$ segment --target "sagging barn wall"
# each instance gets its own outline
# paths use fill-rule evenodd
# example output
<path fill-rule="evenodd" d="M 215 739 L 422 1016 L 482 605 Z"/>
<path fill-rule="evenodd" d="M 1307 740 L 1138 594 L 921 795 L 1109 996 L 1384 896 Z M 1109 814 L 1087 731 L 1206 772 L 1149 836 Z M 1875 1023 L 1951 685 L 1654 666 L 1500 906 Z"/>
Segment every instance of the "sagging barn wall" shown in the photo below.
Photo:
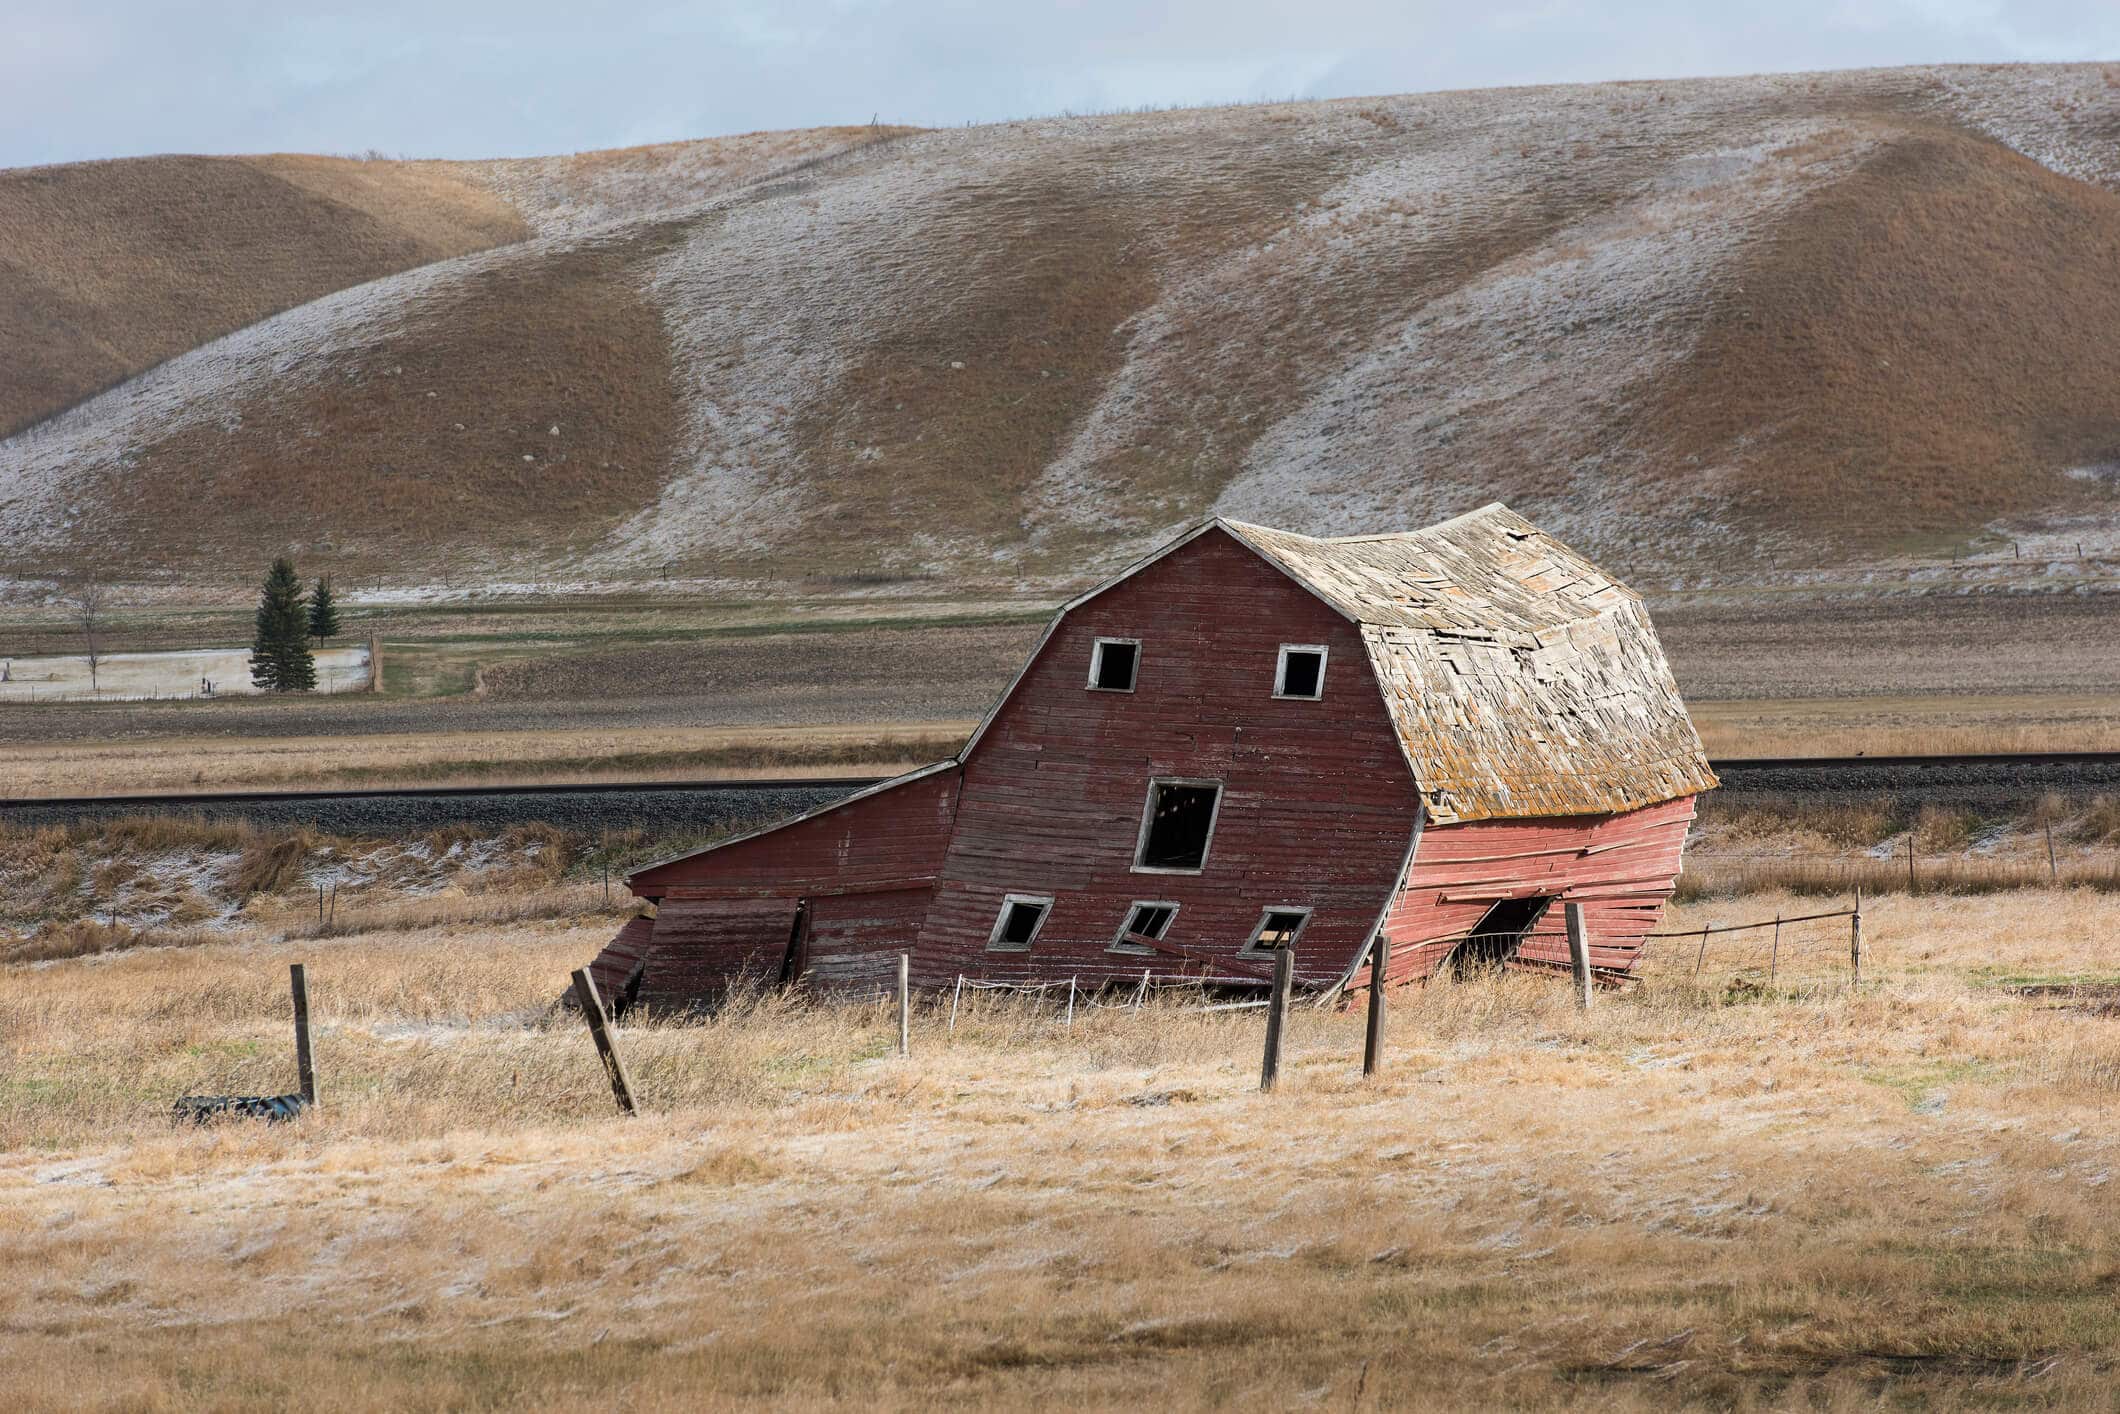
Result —
<path fill-rule="evenodd" d="M 637 959 L 647 960 L 638 999 L 664 1008 L 709 998 L 745 972 L 768 982 L 807 975 L 823 987 L 863 990 L 895 977 L 895 956 L 913 944 L 939 874 L 958 800 L 959 770 L 950 764 L 756 836 L 638 872 L 628 880 L 635 893 L 657 904 L 655 919 L 630 921 L 594 965 L 600 987 L 613 992 Z"/>
<path fill-rule="evenodd" d="M 1568 961 L 1560 904 L 1579 901 L 1583 907 L 1593 967 L 1632 969 L 1646 933 L 1654 928 L 1680 874 L 1682 845 L 1694 814 L 1693 798 L 1687 797 L 1613 815 L 1491 820 L 1427 827 L 1384 927 L 1392 946 L 1389 981 L 1430 976 L 1499 900 L 1548 897 L 1554 904 L 1522 946 L 1521 960 L 1565 967 Z"/>
<path fill-rule="evenodd" d="M 1417 794 L 1355 625 L 1222 531 L 1209 531 L 1065 615 L 967 757 L 953 837 L 913 966 L 922 985 L 947 986 L 958 974 L 999 980 L 1184 974 L 1184 959 L 1111 950 L 1132 903 L 1176 903 L 1166 942 L 1235 960 L 1267 906 L 1312 908 L 1297 950 L 1299 979 L 1322 983 L 1339 977 L 1363 947 L 1392 893 L 1415 825 Z M 1222 781 L 1224 789 L 1204 870 L 1196 874 L 1142 873 L 1133 868 L 1149 784 L 1158 776 Z M 988 941 L 1006 894 L 1051 896 L 1053 907 L 1029 952 L 990 951 Z M 1317 701 L 1275 697 L 1278 652 L 1284 643 L 1327 647 L 1323 693 Z M 1092 645 L 1098 637 L 1141 641 L 1133 692 L 1089 691 Z M 1252 971 L 1270 971 L 1270 957 L 1245 961 Z"/>
<path fill-rule="evenodd" d="M 1273 955 L 1248 946 L 1268 908 L 1305 919 L 1292 951 L 1302 983 L 1368 982 L 1366 967 L 1348 977 L 1376 926 L 1394 941 L 1393 979 L 1428 976 L 1447 959 L 1562 963 L 1559 902 L 1585 906 L 1597 966 L 1630 969 L 1674 884 L 1693 795 L 1716 784 L 1637 595 L 1499 504 L 1418 531 L 1321 539 L 1218 520 L 1198 528 L 1108 585 L 1070 604 L 961 757 L 771 832 L 645 870 L 628 881 L 661 912 L 624 928 L 596 964 L 600 982 L 646 964 L 645 996 L 663 1004 L 708 1001 L 739 972 L 861 992 L 889 982 L 897 952 L 911 952 L 916 983 L 939 989 L 957 978 L 1102 983 L 1141 975 L 1263 978 Z M 1140 857 L 1152 787 L 1165 779 L 1183 785 L 1162 818 L 1164 869 Z M 1324 654 L 1321 695 L 1275 681 L 1284 648 Z M 1121 642 L 1139 661 L 1123 681 L 1090 682 L 1097 641 Z M 1204 863 L 1181 865 L 1210 786 L 1218 803 Z M 1136 906 L 1170 925 L 1148 949 L 1121 936 Z M 1486 955 L 1459 942 L 1473 929 L 1506 936 L 1510 949 Z"/>

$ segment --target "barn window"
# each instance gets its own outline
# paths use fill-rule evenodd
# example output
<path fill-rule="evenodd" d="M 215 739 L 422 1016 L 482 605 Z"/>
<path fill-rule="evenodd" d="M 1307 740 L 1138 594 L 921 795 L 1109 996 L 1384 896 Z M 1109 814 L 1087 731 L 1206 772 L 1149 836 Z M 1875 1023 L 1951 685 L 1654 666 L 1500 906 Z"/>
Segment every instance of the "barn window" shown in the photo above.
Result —
<path fill-rule="evenodd" d="M 1008 894 L 1004 899 L 988 941 L 989 950 L 1014 951 L 1028 951 L 1049 913 L 1053 902 L 1052 896 Z"/>
<path fill-rule="evenodd" d="M 1266 908 L 1242 951 L 1246 954 L 1266 954 L 1294 948 L 1312 913 L 1309 907 L 1277 906 Z"/>
<path fill-rule="evenodd" d="M 1321 645 L 1290 645 L 1281 645 L 1276 673 L 1274 697 L 1315 700 L 1321 698 L 1327 649 Z"/>
<path fill-rule="evenodd" d="M 1178 904 L 1171 902 L 1152 901 L 1133 903 L 1109 951 L 1153 955 L 1156 950 L 1128 940 L 1131 934 L 1160 941 L 1164 936 L 1178 909 Z"/>
<path fill-rule="evenodd" d="M 1214 780 L 1154 779 L 1150 782 L 1137 844 L 1136 872 L 1198 873 L 1204 867 L 1219 808 L 1223 783 Z"/>
<path fill-rule="evenodd" d="M 1088 687 L 1093 691 L 1134 692 L 1139 656 L 1140 640 L 1107 638 L 1098 638 L 1094 642 Z"/>

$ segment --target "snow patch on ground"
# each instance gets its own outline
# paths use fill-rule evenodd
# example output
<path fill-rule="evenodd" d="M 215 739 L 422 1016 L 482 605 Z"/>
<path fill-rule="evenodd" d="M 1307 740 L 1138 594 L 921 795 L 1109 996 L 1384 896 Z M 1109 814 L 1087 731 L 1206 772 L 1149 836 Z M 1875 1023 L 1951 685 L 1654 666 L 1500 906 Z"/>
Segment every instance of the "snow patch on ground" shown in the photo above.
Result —
<path fill-rule="evenodd" d="M 248 648 L 111 653 L 100 658 L 93 675 L 85 655 L 0 658 L 0 703 L 11 704 L 69 701 L 116 701 L 256 695 L 263 691 L 251 683 Z M 313 650 L 319 694 L 361 691 L 368 687 L 372 671 L 369 649 L 364 645 Z"/>

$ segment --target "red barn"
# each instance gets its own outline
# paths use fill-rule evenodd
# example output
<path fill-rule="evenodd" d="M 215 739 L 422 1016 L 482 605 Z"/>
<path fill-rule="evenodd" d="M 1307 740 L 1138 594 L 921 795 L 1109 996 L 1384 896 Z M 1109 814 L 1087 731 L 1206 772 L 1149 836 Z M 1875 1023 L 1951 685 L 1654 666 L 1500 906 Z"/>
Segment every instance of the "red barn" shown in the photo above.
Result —
<path fill-rule="evenodd" d="M 946 988 L 959 976 L 996 980 L 1268 976 L 1274 950 L 1291 947 L 1301 984 L 1364 984 L 1370 940 L 1390 938 L 1390 980 L 1429 975 L 1454 957 L 1531 964 L 1566 960 L 1553 902 L 1583 903 L 1596 966 L 1629 970 L 1675 884 L 1695 794 L 1716 785 L 1640 597 L 1505 507 L 1493 505 L 1418 532 L 1322 539 L 1224 520 L 1205 523 L 1061 610 L 1022 670 L 958 755 L 782 825 L 637 871 L 628 884 L 655 907 L 627 925 L 592 965 L 602 989 L 662 1007 L 708 1001 L 740 974 L 863 992 L 886 984 L 907 951 L 916 985 Z"/>

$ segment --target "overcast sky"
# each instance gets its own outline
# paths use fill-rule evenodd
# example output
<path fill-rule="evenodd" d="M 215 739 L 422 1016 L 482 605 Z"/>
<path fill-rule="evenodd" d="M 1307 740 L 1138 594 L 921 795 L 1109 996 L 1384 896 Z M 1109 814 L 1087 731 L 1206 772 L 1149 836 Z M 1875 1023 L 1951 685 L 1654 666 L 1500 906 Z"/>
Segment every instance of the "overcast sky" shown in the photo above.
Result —
<path fill-rule="evenodd" d="M 931 126 L 1137 105 L 1404 92 L 1531 83 L 1970 61 L 2120 60 L 2120 4 L 2112 0 L 1458 0 L 1072 0 L 821 0 L 807 4 L 672 0 L 601 6 L 592 0 L 367 0 L 212 0 L 0 0 L 0 167 L 156 152 L 367 151 L 446 157 L 541 154 L 762 129 L 881 120 Z"/>

